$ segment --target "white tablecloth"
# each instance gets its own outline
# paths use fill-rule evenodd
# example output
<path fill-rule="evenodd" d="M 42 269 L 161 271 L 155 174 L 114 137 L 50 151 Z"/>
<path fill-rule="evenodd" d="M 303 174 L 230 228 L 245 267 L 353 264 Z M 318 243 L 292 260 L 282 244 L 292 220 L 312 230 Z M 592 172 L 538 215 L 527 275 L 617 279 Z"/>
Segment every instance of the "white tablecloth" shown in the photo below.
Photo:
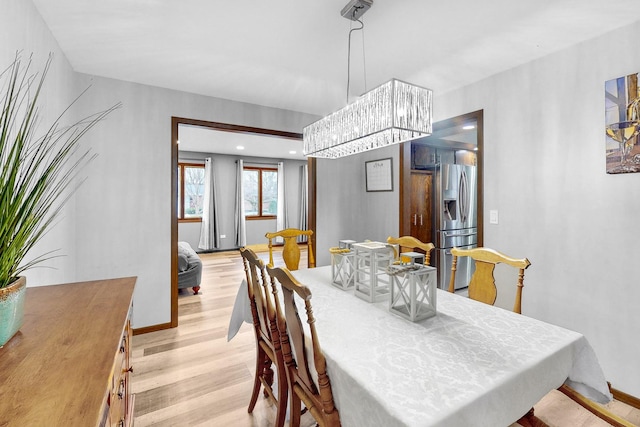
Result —
<path fill-rule="evenodd" d="M 516 421 L 549 391 L 558 387 L 567 380 L 585 396 L 604 403 L 611 399 L 604 376 L 593 351 L 585 337 L 578 333 L 442 291 L 438 291 L 437 316 L 414 323 L 387 312 L 387 303 L 368 303 L 330 285 L 330 266 L 294 272 L 295 277 L 310 288 L 320 343 L 327 359 L 327 369 L 343 426 L 506 426 Z M 249 302 L 244 287 L 244 303 Z"/>
<path fill-rule="evenodd" d="M 232 339 L 237 333 L 244 322 L 251 324 L 253 323 L 253 319 L 249 302 L 247 281 L 243 279 L 239 288 L 234 304 L 228 330 L 228 341 Z"/>

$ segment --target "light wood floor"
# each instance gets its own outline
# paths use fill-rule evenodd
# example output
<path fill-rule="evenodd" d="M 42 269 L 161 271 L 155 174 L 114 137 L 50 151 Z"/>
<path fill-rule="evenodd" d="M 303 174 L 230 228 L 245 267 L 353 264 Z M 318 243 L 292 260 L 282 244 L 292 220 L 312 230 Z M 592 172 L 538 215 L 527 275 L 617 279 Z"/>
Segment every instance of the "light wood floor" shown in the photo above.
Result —
<path fill-rule="evenodd" d="M 200 295 L 194 295 L 190 290 L 182 292 L 179 297 L 179 328 L 133 336 L 133 364 L 132 387 L 135 394 L 135 425 L 139 427 L 151 425 L 158 426 L 227 426 L 240 427 L 271 426 L 275 418 L 275 410 L 265 398 L 260 397 L 253 414 L 246 413 L 253 382 L 255 355 L 255 343 L 252 327 L 245 323 L 236 337 L 227 343 L 228 323 L 239 285 L 244 276 L 241 259 L 238 251 L 200 255 L 203 262 L 203 281 Z M 554 391 L 545 396 L 535 407 L 535 414 L 552 427 L 597 427 L 609 426 L 561 394 Z M 640 426 L 640 412 L 619 402 L 612 402 L 610 409 Z M 307 413 L 303 418 L 303 427 L 316 425 Z M 274 260 L 276 265 L 284 265 L 278 253 Z M 306 265 L 306 253 L 302 254 L 301 265 Z M 268 260 L 268 253 L 259 253 L 264 260 Z"/>

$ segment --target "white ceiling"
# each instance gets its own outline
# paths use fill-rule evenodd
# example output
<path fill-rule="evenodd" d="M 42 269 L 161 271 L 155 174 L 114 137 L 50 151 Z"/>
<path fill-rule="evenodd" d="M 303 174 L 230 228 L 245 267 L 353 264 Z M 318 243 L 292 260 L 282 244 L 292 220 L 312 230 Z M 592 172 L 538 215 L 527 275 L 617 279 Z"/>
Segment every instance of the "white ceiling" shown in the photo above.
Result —
<path fill-rule="evenodd" d="M 179 137 L 179 150 L 206 153 L 214 153 L 241 156 L 259 157 L 302 160 L 306 159 L 302 152 L 302 141 L 263 135 L 221 131 L 200 126 L 184 125 L 179 125 L 178 133 Z"/>
<path fill-rule="evenodd" d="M 348 31 L 353 24 L 339 14 L 349 0 L 273 0 L 269 1 L 193 0 L 172 1 L 162 0 L 32 0 L 75 70 L 79 72 L 323 116 L 346 105 Z M 375 0 L 373 7 L 363 16 L 365 26 L 364 49 L 360 33 L 354 33 L 352 48 L 351 96 L 365 92 L 362 52 L 366 58 L 366 89 L 370 89 L 394 77 L 433 89 L 436 96 L 639 20 L 640 8 L 638 0 Z"/>

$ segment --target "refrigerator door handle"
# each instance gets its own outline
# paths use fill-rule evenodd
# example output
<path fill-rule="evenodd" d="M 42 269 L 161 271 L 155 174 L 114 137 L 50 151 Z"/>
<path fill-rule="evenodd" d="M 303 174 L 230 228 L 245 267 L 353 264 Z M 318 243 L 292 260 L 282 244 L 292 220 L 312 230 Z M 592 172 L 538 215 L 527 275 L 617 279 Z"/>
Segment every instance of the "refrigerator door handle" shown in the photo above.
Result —
<path fill-rule="evenodd" d="M 459 196 L 460 212 L 462 221 L 465 222 L 467 221 L 469 210 L 469 202 L 468 181 L 466 171 L 462 169 L 461 173 L 459 187 Z"/>
<path fill-rule="evenodd" d="M 469 189 L 469 179 L 467 174 L 465 170 L 464 172 L 465 180 L 465 196 L 466 200 L 465 207 L 465 217 L 468 221 L 469 217 L 471 202 L 471 195 Z"/>
<path fill-rule="evenodd" d="M 460 174 L 459 178 L 458 189 L 458 206 L 460 214 L 460 219 L 463 223 L 464 221 L 464 201 L 463 192 L 464 172 L 463 170 Z"/>
<path fill-rule="evenodd" d="M 465 237 L 477 235 L 477 232 L 462 233 L 448 232 L 443 232 L 443 233 L 445 237 Z"/>

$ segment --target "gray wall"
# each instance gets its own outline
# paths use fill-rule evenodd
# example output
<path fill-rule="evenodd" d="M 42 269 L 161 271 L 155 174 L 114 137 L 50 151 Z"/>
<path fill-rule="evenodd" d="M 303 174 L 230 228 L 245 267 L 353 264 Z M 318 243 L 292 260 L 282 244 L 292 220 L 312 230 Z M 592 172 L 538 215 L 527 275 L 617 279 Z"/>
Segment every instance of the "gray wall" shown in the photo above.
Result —
<path fill-rule="evenodd" d="M 76 76 L 52 35 L 30 1 L 11 0 L 3 1 L 0 16 L 0 61 L 2 71 L 14 61 L 17 51 L 22 51 L 22 67 L 26 66 L 31 53 L 33 53 L 32 73 L 41 71 L 50 52 L 54 54 L 55 60 L 48 74 L 47 81 L 40 96 L 41 102 L 39 132 L 44 133 L 47 127 L 73 100 L 81 92 Z M 76 201 L 72 197 L 61 215 L 57 224 L 34 249 L 32 253 L 27 255 L 26 261 L 38 255 L 53 251 L 55 255 L 62 255 L 47 261 L 45 265 L 51 268 L 38 268 L 30 270 L 24 274 L 27 278 L 27 286 L 62 283 L 73 279 L 75 270 L 77 249 L 75 243 Z M 73 123 L 78 116 L 78 109 L 73 108 L 62 123 Z"/>
<path fill-rule="evenodd" d="M 245 161 L 245 165 L 251 165 L 253 161 L 259 163 L 263 166 L 267 163 L 277 166 L 278 161 L 284 161 L 285 189 L 287 203 L 288 227 L 299 228 L 300 201 L 300 166 L 305 165 L 306 161 L 237 156 L 189 152 L 181 151 L 178 158 L 191 159 L 203 159 L 209 156 L 213 158 L 217 184 L 216 188 L 219 208 L 220 208 L 219 217 L 220 234 L 227 236 L 220 241 L 221 249 L 233 249 L 238 248 L 235 244 L 235 198 L 236 160 L 241 158 Z M 246 222 L 246 244 L 266 243 L 265 233 L 276 231 L 276 220 L 251 220 Z M 201 223 L 179 223 L 178 230 L 178 240 L 187 241 L 197 252 L 200 235 Z"/>
<path fill-rule="evenodd" d="M 171 156 L 170 128 L 172 116 L 297 132 L 316 118 L 310 116 L 131 83 L 84 75 L 77 75 L 82 85 L 92 84 L 91 110 L 120 99 L 124 105 L 118 117 L 105 123 L 104 131 L 92 137 L 92 141 L 100 156 L 91 168 L 93 179 L 88 180 L 76 197 L 78 204 L 83 207 L 82 219 L 76 222 L 76 232 L 84 238 L 77 240 L 77 276 L 79 280 L 101 277 L 137 275 L 138 281 L 134 297 L 134 328 L 170 322 L 170 268 Z"/>
<path fill-rule="evenodd" d="M 121 100 L 123 107 L 102 123 L 84 139 L 85 145 L 93 148 L 98 157 L 87 170 L 88 179 L 64 210 L 61 221 L 35 250 L 39 253 L 58 248 L 68 256 L 48 262 L 56 269 L 33 269 L 26 274 L 29 286 L 127 276 L 138 276 L 134 298 L 133 327 L 138 328 L 170 322 L 171 206 L 171 117 L 175 116 L 294 132 L 300 132 L 305 125 L 316 120 L 315 116 L 235 102 L 76 73 L 72 70 L 51 34 L 31 2 L 19 0 L 6 0 L 0 15 L 1 38 L 0 49 L 0 63 L 7 65 L 12 61 L 16 51 L 35 52 L 36 63 L 42 63 L 51 50 L 56 56 L 43 97 L 43 124 L 55 117 L 87 86 L 92 86 L 74 112 L 75 116 L 101 110 Z"/>
<path fill-rule="evenodd" d="M 335 160 L 317 159 L 317 202 L 316 266 L 330 265 L 329 248 L 338 245 L 339 240 L 346 239 L 361 241 L 365 239 L 383 241 L 390 235 L 397 236 L 399 228 L 399 212 L 398 208 L 399 198 L 399 146 L 393 146 Z M 365 161 L 392 157 L 393 166 L 393 192 L 366 192 L 365 171 Z"/>
<path fill-rule="evenodd" d="M 494 76 L 454 92 L 436 95 L 434 102 L 437 118 L 441 119 L 484 108 L 485 173 L 484 180 L 484 217 L 489 218 L 489 210 L 499 210 L 499 225 L 484 224 L 484 244 L 517 257 L 528 257 L 532 264 L 526 272 L 523 305 L 524 314 L 583 333 L 594 347 L 607 379 L 619 389 L 640 397 L 640 312 L 638 308 L 640 289 L 635 261 L 638 244 L 635 224 L 640 210 L 640 174 L 606 175 L 605 170 L 604 81 L 640 71 L 640 52 L 637 46 L 640 35 L 640 22 L 625 28 Z"/>

